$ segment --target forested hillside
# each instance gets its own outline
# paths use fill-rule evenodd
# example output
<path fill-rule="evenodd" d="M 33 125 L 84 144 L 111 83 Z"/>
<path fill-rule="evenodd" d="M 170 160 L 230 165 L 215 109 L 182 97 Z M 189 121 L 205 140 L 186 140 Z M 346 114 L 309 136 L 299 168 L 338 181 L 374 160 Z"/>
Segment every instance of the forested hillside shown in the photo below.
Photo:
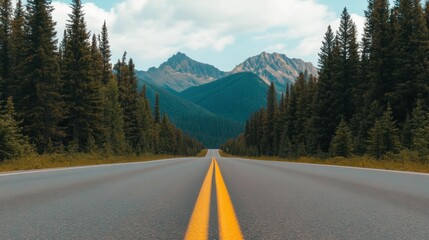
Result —
<path fill-rule="evenodd" d="M 178 96 L 165 89 L 147 84 L 145 87 L 148 99 L 153 103 L 155 103 L 157 93 L 160 97 L 160 102 L 161 114 L 167 113 L 173 123 L 187 134 L 196 138 L 209 148 L 218 148 L 225 140 L 236 136 L 242 132 L 244 128 L 244 123 L 224 118 L 213 113 L 184 98 Z"/>
<path fill-rule="evenodd" d="M 388 0 L 371 0 L 366 11 L 366 24 L 362 41 L 358 42 L 356 27 L 347 10 L 342 13 L 340 28 L 335 32 L 329 27 L 326 33 L 319 56 L 319 78 L 300 76 L 294 85 L 289 87 L 279 101 L 276 97 L 274 84 L 268 92 L 266 108 L 256 113 L 248 120 L 245 132 L 236 139 L 230 140 L 221 147 L 229 153 L 244 155 L 272 155 L 286 157 L 311 156 L 338 156 L 367 155 L 377 159 L 400 155 L 416 161 L 429 162 L 429 117 L 428 113 L 429 99 L 429 2 L 423 7 L 419 0 L 398 0 L 390 8 Z"/>
<path fill-rule="evenodd" d="M 84 11 L 80 0 L 72 0 L 71 10 L 62 42 L 58 43 L 52 17 L 53 8 L 49 0 L 28 0 L 25 6 L 19 0 L 14 8 L 11 0 L 2 0 L 0 8 L 0 93 L 2 110 L 0 117 L 0 160 L 16 157 L 24 154 L 32 149 L 41 154 L 59 152 L 89 152 L 98 151 L 112 154 L 147 153 L 189 155 L 197 152 L 203 147 L 200 143 L 184 134 L 169 122 L 167 115 L 160 115 L 159 100 L 155 104 L 153 113 L 145 91 L 138 91 L 135 67 L 132 59 L 127 59 L 126 54 L 116 63 L 112 72 L 111 54 L 106 23 L 102 26 L 100 35 L 89 36 L 84 17 Z"/>
<path fill-rule="evenodd" d="M 180 93 L 179 96 L 189 100 L 200 106 L 221 117 L 235 120 L 235 121 L 244 123 L 249 116 L 249 114 L 262 108 L 265 104 L 265 95 L 269 86 L 255 74 L 249 72 L 245 72 L 231 75 L 208 84 L 190 88 Z"/>

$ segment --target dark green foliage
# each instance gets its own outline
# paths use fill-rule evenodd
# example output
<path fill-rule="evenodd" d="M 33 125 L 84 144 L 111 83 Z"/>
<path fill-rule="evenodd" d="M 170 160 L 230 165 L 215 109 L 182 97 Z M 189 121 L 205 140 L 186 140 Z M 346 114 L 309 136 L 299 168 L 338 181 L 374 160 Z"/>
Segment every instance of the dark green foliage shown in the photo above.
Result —
<path fill-rule="evenodd" d="M 249 113 L 254 112 L 265 106 L 266 102 L 266 92 L 269 90 L 267 84 L 261 79 L 253 73 L 238 73 L 229 76 L 201 86 L 189 88 L 178 95 L 189 100 L 215 114 L 223 118 L 227 118 L 235 121 L 245 123 L 249 117 Z"/>
<path fill-rule="evenodd" d="M 6 106 L 3 106 L 3 102 L 0 102 L 0 162 L 6 159 L 18 158 L 33 151 L 32 147 L 29 143 L 28 138 L 22 134 L 22 129 L 19 125 L 15 118 L 15 111 L 12 99 L 13 98 L 9 97 Z"/>
<path fill-rule="evenodd" d="M 137 90 L 137 79 L 135 73 L 134 64 L 131 58 L 127 64 L 126 59 L 126 53 L 125 53 L 122 60 L 119 65 L 114 66 L 117 73 L 117 78 L 119 90 L 119 100 L 121 104 L 123 112 L 124 124 L 124 129 L 127 142 L 132 148 L 133 150 L 137 149 L 138 145 L 139 137 L 139 125 L 138 106 L 138 98 L 139 98 Z"/>
<path fill-rule="evenodd" d="M 29 136 L 31 142 L 35 144 L 38 152 L 40 153 L 53 151 L 53 148 L 61 147 L 64 134 L 64 132 L 59 123 L 64 119 L 65 112 L 64 111 L 65 106 L 61 92 L 63 84 L 60 78 L 60 73 L 58 63 L 54 24 L 51 14 L 53 10 L 50 1 L 42 0 L 29 0 L 27 3 L 27 10 L 25 24 L 25 35 L 22 52 L 24 60 L 19 64 L 20 72 L 17 77 L 16 95 L 15 100 L 18 119 L 23 120 L 23 131 L 25 135 Z"/>
<path fill-rule="evenodd" d="M 159 153 L 162 154 L 174 153 L 177 149 L 177 140 L 175 134 L 175 132 L 169 121 L 167 116 L 164 114 L 160 127 L 160 131 L 159 136 L 160 140 L 159 141 Z"/>
<path fill-rule="evenodd" d="M 102 87 L 103 107 L 103 121 L 102 123 L 105 135 L 104 140 L 104 147 L 107 153 L 122 154 L 126 153 L 127 149 L 124 130 L 124 122 L 123 118 L 121 105 L 119 101 L 119 92 L 116 80 L 111 79 L 106 85 Z"/>
<path fill-rule="evenodd" d="M 22 65 L 25 59 L 25 38 L 26 34 L 24 30 L 25 20 L 24 13 L 24 9 L 21 1 L 19 0 L 16 5 L 13 19 L 11 23 L 10 44 L 10 64 L 11 68 L 10 77 L 7 83 L 7 94 L 15 99 L 18 97 L 19 85 L 20 84 L 19 80 L 23 76 Z"/>
<path fill-rule="evenodd" d="M 344 120 L 341 120 L 340 124 L 338 126 L 334 136 L 331 143 L 331 151 L 330 151 L 332 156 L 338 156 L 347 157 L 351 156 L 351 155 L 353 151 L 353 145 L 351 132 L 347 124 Z"/>
<path fill-rule="evenodd" d="M 403 134 L 404 139 L 408 145 L 406 146 L 410 149 L 419 153 L 419 155 L 422 160 L 425 160 L 425 157 L 429 156 L 429 131 L 428 133 L 429 127 L 429 114 L 427 110 L 422 105 L 423 102 L 419 101 L 415 109 L 413 110 L 412 117 L 407 119 L 408 120 L 404 126 Z"/>
<path fill-rule="evenodd" d="M 244 128 L 244 124 L 231 120 L 219 117 L 205 109 L 190 101 L 182 98 L 174 94 L 167 90 L 145 83 L 147 98 L 150 100 L 152 109 L 154 109 L 154 104 L 156 101 L 156 95 L 159 94 L 160 98 L 160 109 L 162 110 L 160 114 L 167 113 L 170 121 L 183 130 L 183 133 L 188 134 L 198 139 L 208 148 L 217 148 L 228 139 L 237 136 Z M 140 81 L 140 90 L 143 86 L 143 82 Z"/>
<path fill-rule="evenodd" d="M 4 98 L 11 96 L 6 107 L 0 106 L 0 160 L 19 157 L 31 151 L 30 140 L 34 145 L 39 153 L 59 152 L 66 150 L 70 152 L 103 152 L 116 155 L 125 154 L 161 153 L 168 154 L 193 155 L 199 152 L 203 147 L 201 143 L 183 133 L 168 121 L 167 116 L 157 125 L 153 119 L 150 104 L 145 91 L 138 92 L 136 75 L 133 61 L 125 62 L 125 58 L 116 65 L 114 79 L 110 61 L 111 55 L 106 24 L 104 24 L 99 39 L 94 33 L 91 43 L 87 30 L 81 1 L 73 0 L 71 6 L 72 11 L 64 33 L 64 38 L 57 50 L 57 43 L 51 14 L 53 10 L 49 0 L 28 0 L 25 12 L 19 0 L 12 18 L 11 1 L 3 0 L 0 4 L 0 96 Z M 16 99 L 17 112 L 15 116 L 11 97 Z M 158 100 L 158 112 L 162 111 Z"/>
<path fill-rule="evenodd" d="M 101 82 L 98 73 L 92 67 L 98 63 L 93 63 L 93 57 L 91 53 L 91 45 L 89 41 L 89 35 L 86 29 L 86 24 L 81 2 L 80 0 L 74 0 L 71 5 L 72 12 L 69 16 L 67 27 L 67 40 L 65 48 L 62 72 L 65 83 L 64 90 L 68 112 L 67 118 L 65 122 L 68 138 L 66 142 L 68 144 L 76 145 L 80 151 L 93 151 L 89 147 L 88 141 L 92 138 L 96 138 L 101 135 L 101 127 L 100 123 L 102 112 L 101 90 L 100 92 Z M 94 57 L 99 53 L 93 52 Z"/>
<path fill-rule="evenodd" d="M 388 108 L 381 119 L 376 121 L 374 127 L 370 130 L 369 134 L 368 145 L 368 154 L 376 158 L 380 158 L 388 152 L 395 153 L 399 152 L 400 148 L 401 148 L 399 139 L 398 132 L 395 121 L 393 120 L 392 111 L 389 105 Z"/>
<path fill-rule="evenodd" d="M 321 52 L 319 55 L 319 76 L 318 85 L 317 104 L 314 111 L 315 118 L 314 127 L 318 130 L 317 137 L 318 146 L 323 152 L 327 152 L 329 149 L 329 143 L 337 125 L 335 122 L 336 117 L 334 111 L 331 109 L 334 104 L 333 81 L 333 64 L 334 58 L 333 54 L 335 45 L 334 38 L 334 34 L 332 30 L 329 26 L 322 44 Z"/>
<path fill-rule="evenodd" d="M 160 103 L 159 94 L 156 94 L 155 101 L 154 111 L 155 117 L 154 115 L 155 123 L 160 123 L 161 118 L 159 117 L 161 116 L 160 109 Z"/>
<path fill-rule="evenodd" d="M 12 7 L 11 0 L 1 0 L 0 3 L 0 77 L 1 75 L 0 82 L 0 92 L 8 93 L 8 82 L 10 77 L 11 69 L 11 59 L 10 52 L 11 48 L 10 35 L 11 31 L 12 11 Z"/>
<path fill-rule="evenodd" d="M 352 20 L 346 8 L 344 10 L 341 16 L 341 22 L 339 30 L 337 34 L 337 46 L 334 46 L 333 53 L 333 62 L 332 69 L 334 70 L 332 88 L 334 96 L 334 104 L 331 106 L 336 116 L 335 124 L 336 126 L 342 117 L 348 121 L 353 115 L 355 108 L 353 101 L 353 97 L 357 97 L 353 91 L 356 87 L 359 74 L 359 61 L 356 26 Z"/>
<path fill-rule="evenodd" d="M 106 22 L 103 23 L 101 35 L 99 41 L 99 46 L 102 59 L 102 70 L 101 68 L 102 74 L 102 81 L 105 85 L 106 84 L 110 81 L 112 73 L 111 57 L 111 53 L 110 46 L 108 38 L 108 32 L 106 24 Z"/>
<path fill-rule="evenodd" d="M 391 9 L 387 0 L 370 0 L 365 14 L 366 20 L 362 43 L 359 49 L 356 27 L 346 9 L 342 12 L 340 28 L 335 35 L 329 26 L 322 44 L 319 62 L 319 78 L 315 80 L 303 73 L 281 98 L 277 111 L 278 116 L 273 132 L 264 130 L 264 119 L 270 106 L 254 114 L 247 122 L 244 134 L 234 140 L 230 140 L 222 146 L 224 150 L 237 154 L 252 155 L 272 154 L 284 157 L 315 156 L 324 157 L 329 153 L 333 156 L 369 155 L 377 159 L 394 154 L 405 148 L 417 153 L 422 161 L 427 161 L 429 153 L 429 118 L 428 114 L 429 98 L 429 71 L 428 2 L 424 10 L 419 0 L 397 0 Z M 273 146 L 273 150 L 266 151 L 266 146 Z"/>
<path fill-rule="evenodd" d="M 422 7 L 419 0 L 398 0 L 396 6 L 396 20 L 395 29 L 396 33 L 393 38 L 394 70 L 393 74 L 394 84 L 394 89 L 391 95 L 391 100 L 393 112 L 396 120 L 403 122 L 410 110 L 413 109 L 418 99 L 425 99 L 426 102 L 428 98 L 429 74 L 428 76 L 429 60 L 429 44 L 428 31 L 425 18 Z"/>
<path fill-rule="evenodd" d="M 267 105 L 263 120 L 263 134 L 262 147 L 262 151 L 264 155 L 274 155 L 275 151 L 275 145 L 274 147 L 277 132 L 276 131 L 276 122 L 278 115 L 278 104 L 276 96 L 276 90 L 273 82 L 271 84 L 267 94 Z"/>

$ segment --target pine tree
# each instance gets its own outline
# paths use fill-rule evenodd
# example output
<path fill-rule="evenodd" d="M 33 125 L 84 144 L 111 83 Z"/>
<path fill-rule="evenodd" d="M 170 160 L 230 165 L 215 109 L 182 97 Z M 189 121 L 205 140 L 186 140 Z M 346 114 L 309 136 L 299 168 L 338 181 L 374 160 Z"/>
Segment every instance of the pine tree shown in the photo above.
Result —
<path fill-rule="evenodd" d="M 159 124 L 161 119 L 160 114 L 161 116 L 160 109 L 160 99 L 159 94 L 156 94 L 155 100 L 154 113 L 154 119 L 156 124 Z"/>
<path fill-rule="evenodd" d="M 382 130 L 381 121 L 377 120 L 374 125 L 374 127 L 370 129 L 368 134 L 369 136 L 367 144 L 368 145 L 367 149 L 367 153 L 371 156 L 377 159 L 380 159 L 383 155 L 385 153 L 383 147 L 382 134 Z"/>
<path fill-rule="evenodd" d="M 429 61 L 429 45 L 428 32 L 422 7 L 419 0 L 399 0 L 396 5 L 397 17 L 397 32 L 393 40 L 394 66 L 393 78 L 395 82 L 394 89 L 391 95 L 393 111 L 395 117 L 399 122 L 403 122 L 409 112 L 415 105 L 418 99 L 428 99 L 428 93 L 429 79 L 428 75 Z"/>
<path fill-rule="evenodd" d="M 334 48 L 333 57 L 333 83 L 334 105 L 332 106 L 336 114 L 335 127 L 339 122 L 342 116 L 348 121 L 352 116 L 355 109 L 353 103 L 354 97 L 358 97 L 353 90 L 356 88 L 359 74 L 359 59 L 356 27 L 345 7 L 341 16 L 341 22 L 339 30 L 337 34 L 338 49 Z"/>
<path fill-rule="evenodd" d="M 119 101 L 119 92 L 117 82 L 112 78 L 108 83 L 108 84 L 102 87 L 103 105 L 103 125 L 105 136 L 104 147 L 108 153 L 112 153 L 120 155 L 126 152 L 127 148 L 125 139 L 124 126 L 124 122 L 121 105 Z"/>
<path fill-rule="evenodd" d="M 159 140 L 159 153 L 162 154 L 174 154 L 176 150 L 177 146 L 176 138 L 173 127 L 171 125 L 168 120 L 168 118 L 166 114 L 164 114 L 163 117 L 160 127 Z"/>
<path fill-rule="evenodd" d="M 102 66 L 103 64 L 102 71 L 102 83 L 107 84 L 110 80 L 112 73 L 112 67 L 111 62 L 110 64 L 112 54 L 111 53 L 110 46 L 108 38 L 108 30 L 106 25 L 105 21 L 102 27 L 102 30 L 99 42 L 99 45 L 102 58 Z"/>
<path fill-rule="evenodd" d="M 410 149 L 418 152 L 420 157 L 424 160 L 424 157 L 429 155 L 429 145 L 427 145 L 429 142 L 428 132 L 429 122 L 429 115 L 428 111 L 424 109 L 422 101 L 418 101 L 417 105 L 413 111 L 411 120 L 409 121 L 410 135 Z"/>
<path fill-rule="evenodd" d="M 315 127 L 318 131 L 317 135 L 318 145 L 322 152 L 328 152 L 331 138 L 335 131 L 336 125 L 335 121 L 336 117 L 332 107 L 334 105 L 333 92 L 333 84 L 332 80 L 333 76 L 333 55 L 335 44 L 335 39 L 334 34 L 330 26 L 329 26 L 324 38 L 319 56 L 319 79 L 317 85 L 318 90 L 317 101 L 317 105 L 315 109 Z"/>
<path fill-rule="evenodd" d="M 138 144 L 140 139 L 139 132 L 139 126 L 141 121 L 141 117 L 138 113 L 139 108 L 138 104 L 137 79 L 135 71 L 135 67 L 132 58 L 126 63 L 126 53 L 125 53 L 119 65 L 115 66 L 117 78 L 119 89 L 119 99 L 123 110 L 124 124 L 124 129 L 127 142 L 135 152 L 139 148 Z"/>
<path fill-rule="evenodd" d="M 43 0 L 27 0 L 27 11 L 25 25 L 26 30 L 23 53 L 23 62 L 21 66 L 22 73 L 19 77 L 18 81 L 17 92 L 15 100 L 18 119 L 23 120 L 23 130 L 24 134 L 30 137 L 30 141 L 35 144 L 38 152 L 41 153 L 51 151 L 51 147 L 57 147 L 61 145 L 64 134 L 63 130 L 60 126 L 60 122 L 64 119 L 65 114 L 63 97 L 61 91 L 63 84 L 60 78 L 60 75 L 56 52 L 57 50 L 57 42 L 55 38 L 55 24 L 52 19 L 52 13 L 53 9 L 49 1 Z"/>
<path fill-rule="evenodd" d="M 386 111 L 381 119 L 376 121 L 374 127 L 370 130 L 369 134 L 368 147 L 368 153 L 372 156 L 378 159 L 384 155 L 389 152 L 395 153 L 399 152 L 400 148 L 400 142 L 398 134 L 398 130 L 395 122 L 392 115 L 392 111 L 390 105 L 389 105 Z"/>
<path fill-rule="evenodd" d="M 25 39 L 26 33 L 24 30 L 25 19 L 24 14 L 24 9 L 21 0 L 17 1 L 12 22 L 11 22 L 10 45 L 10 55 L 11 69 L 10 76 L 9 80 L 7 84 L 8 88 L 8 95 L 13 97 L 15 99 L 18 97 L 17 92 L 19 88 L 19 79 L 22 79 L 23 75 L 23 67 L 22 65 L 25 60 Z"/>
<path fill-rule="evenodd" d="M 275 127 L 277 115 L 278 108 L 278 104 L 276 94 L 277 94 L 275 88 L 274 83 L 271 83 L 267 96 L 267 106 L 264 118 L 264 122 L 263 124 L 264 130 L 263 144 L 264 154 L 271 155 L 273 155 L 275 150 L 274 147 L 274 141 L 276 137 Z"/>
<path fill-rule="evenodd" d="M 395 84 L 391 82 L 392 76 L 392 66 L 393 64 L 391 60 L 391 43 L 392 41 L 389 11 L 389 5 L 387 0 L 374 0 L 374 8 L 368 20 L 372 27 L 369 33 L 372 45 L 370 49 L 369 66 L 369 72 L 367 81 L 371 84 L 367 94 L 370 103 L 376 100 L 384 107 L 386 106 L 388 99 L 388 95 L 391 91 L 391 87 Z"/>
<path fill-rule="evenodd" d="M 429 29 L 429 1 L 426 1 L 425 7 L 425 11 L 426 23 L 427 29 Z"/>
<path fill-rule="evenodd" d="M 338 126 L 335 134 L 332 140 L 331 147 L 331 154 L 332 156 L 336 156 L 349 157 L 351 154 L 353 150 L 353 144 L 351 132 L 347 124 L 344 120 L 341 120 L 340 124 Z"/>
<path fill-rule="evenodd" d="M 80 0 L 73 0 L 71 6 L 72 12 L 69 16 L 70 18 L 66 27 L 67 31 L 67 45 L 65 49 L 63 76 L 65 83 L 64 91 L 67 98 L 68 115 L 66 123 L 68 135 L 68 140 L 69 144 L 74 144 L 78 146 L 79 150 L 85 151 L 89 151 L 87 142 L 100 132 L 101 104 L 100 83 L 93 75 L 91 51 L 89 40 L 89 35 L 86 29 L 86 24 L 81 2 Z"/>
<path fill-rule="evenodd" d="M 152 151 L 151 146 L 151 130 L 153 127 L 153 123 L 152 114 L 150 109 L 149 102 L 146 96 L 146 87 L 145 85 L 140 93 L 138 99 L 138 108 L 137 112 L 138 122 L 139 133 L 138 150 L 141 153 L 147 153 Z M 179 139 L 182 141 L 183 143 L 183 139 Z"/>
<path fill-rule="evenodd" d="M 16 116 L 13 102 L 11 97 L 7 98 L 7 103 L 5 107 L 1 106 L 3 102 L 0 102 L 1 111 L 0 112 L 0 162 L 6 159 L 17 158 L 23 156 L 33 151 L 32 147 L 29 143 L 27 137 L 22 134 L 22 129 L 19 125 L 19 122 L 16 121 L 15 116 Z"/>
<path fill-rule="evenodd" d="M 12 11 L 12 4 L 10 0 L 2 0 L 0 3 L 0 71 L 0 75 L 2 80 L 0 83 L 0 92 L 8 93 L 8 83 L 10 76 L 11 71 L 10 54 L 10 35 L 11 31 Z"/>

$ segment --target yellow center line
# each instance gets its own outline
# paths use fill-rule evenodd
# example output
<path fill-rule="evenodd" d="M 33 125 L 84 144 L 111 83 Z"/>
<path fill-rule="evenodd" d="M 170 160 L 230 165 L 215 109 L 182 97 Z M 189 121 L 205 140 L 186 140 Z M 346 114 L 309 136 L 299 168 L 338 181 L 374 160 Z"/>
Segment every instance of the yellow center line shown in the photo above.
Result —
<path fill-rule="evenodd" d="M 197 199 L 188 227 L 185 237 L 185 240 L 201 240 L 208 239 L 209 219 L 210 211 L 211 189 L 212 184 L 214 159 L 212 161 L 204 181 Z"/>
<path fill-rule="evenodd" d="M 221 240 L 239 240 L 243 239 L 243 237 L 234 209 L 231 199 L 224 181 L 218 164 L 215 158 L 213 158 L 215 165 L 215 179 L 217 195 L 218 218 L 219 226 L 219 235 Z"/>

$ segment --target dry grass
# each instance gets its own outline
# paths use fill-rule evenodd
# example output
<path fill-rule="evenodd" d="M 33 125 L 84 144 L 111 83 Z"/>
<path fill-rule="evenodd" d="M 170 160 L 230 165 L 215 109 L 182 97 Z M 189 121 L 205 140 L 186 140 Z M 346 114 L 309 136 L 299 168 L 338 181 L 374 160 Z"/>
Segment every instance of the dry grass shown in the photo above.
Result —
<path fill-rule="evenodd" d="M 244 157 L 250 159 L 272 161 L 290 162 L 297 163 L 323 164 L 328 165 L 345 166 L 366 168 L 381 169 L 390 170 L 405 171 L 416 172 L 429 173 L 429 163 L 423 163 L 416 161 L 410 161 L 406 159 L 402 160 L 391 160 L 387 159 L 379 160 L 367 157 L 354 157 L 350 158 L 336 157 L 332 158 L 324 159 L 309 157 L 303 157 L 296 159 L 288 159 L 277 157 L 268 157 L 263 156 L 259 157 Z M 225 153 L 220 150 L 220 155 L 224 157 L 238 157 Z"/>
<path fill-rule="evenodd" d="M 201 158 L 206 156 L 208 152 L 208 149 L 204 149 L 202 150 L 201 151 L 201 152 L 197 154 L 196 158 L 197 157 L 201 157 Z"/>
<path fill-rule="evenodd" d="M 77 153 L 75 154 L 61 154 L 39 155 L 28 156 L 23 158 L 14 160 L 10 160 L 0 163 L 0 172 L 11 171 L 28 170 L 52 168 L 73 167 L 78 166 L 82 166 L 106 164 L 122 163 L 139 162 L 172 158 L 176 158 L 177 156 L 164 155 L 160 155 L 122 156 L 111 156 L 100 154 L 83 154 Z"/>

